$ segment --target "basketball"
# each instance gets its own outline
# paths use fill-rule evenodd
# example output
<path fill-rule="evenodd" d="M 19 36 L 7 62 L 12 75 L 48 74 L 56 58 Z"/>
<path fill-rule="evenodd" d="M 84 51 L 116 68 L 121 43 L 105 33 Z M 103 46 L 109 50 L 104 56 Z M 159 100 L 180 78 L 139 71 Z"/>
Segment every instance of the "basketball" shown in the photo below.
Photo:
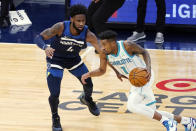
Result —
<path fill-rule="evenodd" d="M 144 68 L 136 67 L 138 68 L 135 68 L 132 70 L 131 71 L 129 74 L 129 79 L 130 83 L 136 87 L 142 87 L 143 86 L 149 81 L 147 77 L 146 77 L 148 74 L 147 70 Z"/>

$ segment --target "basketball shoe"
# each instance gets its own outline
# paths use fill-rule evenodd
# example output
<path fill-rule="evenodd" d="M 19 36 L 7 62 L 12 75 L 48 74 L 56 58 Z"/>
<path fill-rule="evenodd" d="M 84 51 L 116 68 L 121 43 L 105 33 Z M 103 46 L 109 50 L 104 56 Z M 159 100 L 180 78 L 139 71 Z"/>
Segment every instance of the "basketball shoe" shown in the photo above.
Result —
<path fill-rule="evenodd" d="M 63 131 L 61 125 L 60 121 L 60 117 L 58 116 L 54 118 L 52 118 L 52 131 Z"/>
<path fill-rule="evenodd" d="M 171 119 L 163 121 L 163 123 L 162 124 L 166 127 L 167 131 L 177 131 L 177 122 L 175 120 Z"/>
<path fill-rule="evenodd" d="M 136 42 L 137 41 L 141 39 L 147 38 L 146 37 L 146 36 L 144 32 L 139 33 L 135 31 L 134 31 L 132 35 L 133 36 L 128 37 L 127 40 L 130 41 Z"/>
<path fill-rule="evenodd" d="M 164 37 L 163 33 L 159 32 L 157 32 L 155 39 L 155 41 L 153 42 L 158 43 L 164 43 Z"/>
<path fill-rule="evenodd" d="M 194 131 L 194 130 L 196 127 L 196 119 L 190 117 L 190 123 L 186 124 L 184 124 L 185 130 L 186 131 Z"/>
<path fill-rule="evenodd" d="M 80 97 L 80 102 L 85 105 L 87 105 L 89 110 L 93 115 L 98 116 L 100 115 L 100 112 L 97 106 L 93 100 L 92 99 L 91 97 L 89 100 L 85 99 L 85 95 L 83 93 Z"/>

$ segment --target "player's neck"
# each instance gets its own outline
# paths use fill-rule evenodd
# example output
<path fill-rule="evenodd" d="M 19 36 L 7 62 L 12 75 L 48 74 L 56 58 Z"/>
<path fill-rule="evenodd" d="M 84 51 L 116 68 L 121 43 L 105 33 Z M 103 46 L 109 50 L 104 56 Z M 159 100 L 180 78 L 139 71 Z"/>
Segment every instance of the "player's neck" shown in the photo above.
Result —
<path fill-rule="evenodd" d="M 116 41 L 114 45 L 113 43 L 113 49 L 112 54 L 117 55 L 118 51 L 118 47 Z"/>
<path fill-rule="evenodd" d="M 71 34 L 76 36 L 79 35 L 79 34 L 75 28 L 71 25 L 70 26 L 70 32 Z"/>

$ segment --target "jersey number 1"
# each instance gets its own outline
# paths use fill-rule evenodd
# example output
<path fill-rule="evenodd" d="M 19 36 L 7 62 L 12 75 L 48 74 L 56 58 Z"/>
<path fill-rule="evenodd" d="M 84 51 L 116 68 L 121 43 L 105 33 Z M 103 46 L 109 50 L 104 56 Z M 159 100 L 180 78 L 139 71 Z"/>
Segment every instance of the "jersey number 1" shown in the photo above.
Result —
<path fill-rule="evenodd" d="M 120 68 L 127 74 L 129 74 L 125 67 L 123 66 Z"/>

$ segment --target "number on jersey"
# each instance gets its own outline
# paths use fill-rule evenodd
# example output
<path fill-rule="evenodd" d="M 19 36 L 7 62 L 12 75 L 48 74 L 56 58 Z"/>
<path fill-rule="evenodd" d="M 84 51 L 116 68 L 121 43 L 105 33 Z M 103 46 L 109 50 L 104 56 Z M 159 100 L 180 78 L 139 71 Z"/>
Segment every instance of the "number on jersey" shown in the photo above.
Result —
<path fill-rule="evenodd" d="M 72 52 L 73 52 L 74 49 L 72 47 L 72 46 L 68 48 L 67 51 Z"/>

